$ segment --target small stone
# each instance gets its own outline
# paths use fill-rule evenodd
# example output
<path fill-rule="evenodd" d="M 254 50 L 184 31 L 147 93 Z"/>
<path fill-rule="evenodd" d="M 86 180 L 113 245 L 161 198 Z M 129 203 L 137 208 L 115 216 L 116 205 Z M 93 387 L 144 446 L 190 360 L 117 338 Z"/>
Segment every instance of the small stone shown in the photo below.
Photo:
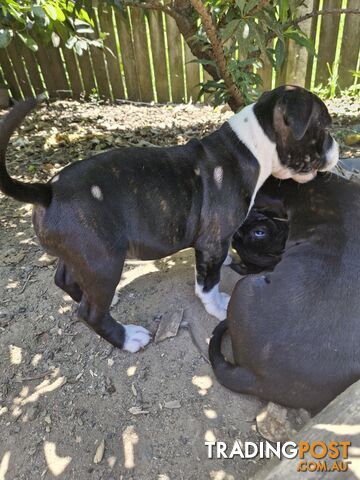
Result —
<path fill-rule="evenodd" d="M 168 409 L 176 409 L 181 408 L 181 405 L 179 401 L 177 400 L 173 400 L 164 403 L 164 407 Z"/>
<path fill-rule="evenodd" d="M 44 420 L 49 426 L 52 422 L 51 419 L 51 416 L 50 415 L 46 415 L 44 418 Z"/>
<path fill-rule="evenodd" d="M 145 410 L 142 410 L 142 408 L 138 406 L 134 406 L 136 407 L 131 407 L 129 410 L 130 413 L 134 415 L 147 414 L 149 414 L 149 411 Z"/>
<path fill-rule="evenodd" d="M 183 318 L 184 310 L 182 309 L 178 309 L 167 314 L 162 317 L 157 330 L 154 341 L 158 343 L 168 338 L 176 336 L 178 332 L 179 327 Z"/>
<path fill-rule="evenodd" d="M 27 418 L 29 421 L 33 421 L 34 420 L 38 417 L 39 413 L 39 407 L 36 405 L 30 405 L 30 406 L 27 411 Z"/>
<path fill-rule="evenodd" d="M 288 418 L 288 410 L 282 406 L 269 402 L 267 406 L 256 416 L 257 429 L 261 436 L 272 442 L 284 442 L 289 440 L 296 432 Z"/>
<path fill-rule="evenodd" d="M 57 261 L 57 257 L 55 257 L 51 256 L 46 253 L 44 253 L 40 258 L 36 260 L 35 265 L 41 267 L 49 266 L 53 264 Z"/>

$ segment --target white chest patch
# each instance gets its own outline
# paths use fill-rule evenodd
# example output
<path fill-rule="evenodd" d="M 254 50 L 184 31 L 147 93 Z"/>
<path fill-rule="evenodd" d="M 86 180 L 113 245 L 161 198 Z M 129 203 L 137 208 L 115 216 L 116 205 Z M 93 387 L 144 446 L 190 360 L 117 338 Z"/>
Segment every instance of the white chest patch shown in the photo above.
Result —
<path fill-rule="evenodd" d="M 256 194 L 268 177 L 275 171 L 282 168 L 278 156 L 276 148 L 276 143 L 271 141 L 262 128 L 257 119 L 253 109 L 255 104 L 252 104 L 247 106 L 228 120 L 229 125 L 236 134 L 239 139 L 251 152 L 257 160 L 259 164 L 259 174 L 255 188 L 251 198 L 249 212 L 253 204 Z"/>

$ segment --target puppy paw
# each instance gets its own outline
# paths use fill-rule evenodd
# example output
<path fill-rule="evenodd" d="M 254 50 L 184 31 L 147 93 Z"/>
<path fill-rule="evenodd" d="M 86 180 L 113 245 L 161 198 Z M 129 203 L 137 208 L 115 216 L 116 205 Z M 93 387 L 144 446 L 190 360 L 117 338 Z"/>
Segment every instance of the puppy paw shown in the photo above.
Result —
<path fill-rule="evenodd" d="M 151 339 L 151 335 L 149 331 L 144 328 L 140 326 L 134 325 L 124 325 L 125 333 L 125 338 L 123 346 L 123 349 L 132 353 L 136 352 L 147 345 Z"/>

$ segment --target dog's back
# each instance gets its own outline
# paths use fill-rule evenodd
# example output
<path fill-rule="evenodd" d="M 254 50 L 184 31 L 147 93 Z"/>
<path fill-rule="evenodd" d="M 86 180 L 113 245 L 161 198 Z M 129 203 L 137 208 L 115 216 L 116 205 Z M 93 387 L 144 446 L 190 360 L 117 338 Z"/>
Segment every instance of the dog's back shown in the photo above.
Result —
<path fill-rule="evenodd" d="M 360 184 L 333 176 L 320 176 L 311 184 L 297 185 L 291 181 L 279 183 L 272 179 L 265 184 L 260 196 L 258 205 L 264 202 L 265 197 L 283 201 L 289 220 L 289 234 L 283 257 L 271 273 L 247 277 L 238 282 L 229 305 L 227 322 L 232 342 L 235 363 L 242 368 L 233 367 L 231 374 L 227 373 L 229 368 L 218 358 L 212 363 L 219 381 L 234 390 L 257 395 L 265 399 L 292 406 L 318 410 L 349 385 L 360 377 L 360 355 L 357 350 L 360 340 L 360 300 L 358 293 L 360 286 L 360 259 L 358 238 L 360 233 Z M 216 356 L 212 345 L 212 357 Z"/>

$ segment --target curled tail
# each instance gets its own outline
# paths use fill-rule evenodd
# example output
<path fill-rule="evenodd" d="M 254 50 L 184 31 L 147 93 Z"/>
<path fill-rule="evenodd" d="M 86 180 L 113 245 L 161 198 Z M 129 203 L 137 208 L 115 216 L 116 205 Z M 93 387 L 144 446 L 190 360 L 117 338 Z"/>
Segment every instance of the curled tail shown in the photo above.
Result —
<path fill-rule="evenodd" d="M 227 329 L 226 319 L 217 325 L 212 334 L 209 345 L 209 359 L 215 375 L 217 379 L 222 385 L 231 390 L 239 393 L 250 394 L 255 393 L 254 390 L 256 386 L 257 380 L 254 374 L 246 368 L 240 366 L 234 365 L 227 361 L 221 352 L 221 344 L 223 335 Z"/>
<path fill-rule="evenodd" d="M 42 96 L 17 103 L 3 119 L 0 125 L 0 191 L 18 201 L 35 204 L 40 204 L 46 207 L 50 204 L 52 193 L 50 184 L 31 183 L 25 183 L 11 178 L 6 168 L 6 150 L 11 136 L 17 127 L 19 127 L 25 117 L 42 99 Z"/>

